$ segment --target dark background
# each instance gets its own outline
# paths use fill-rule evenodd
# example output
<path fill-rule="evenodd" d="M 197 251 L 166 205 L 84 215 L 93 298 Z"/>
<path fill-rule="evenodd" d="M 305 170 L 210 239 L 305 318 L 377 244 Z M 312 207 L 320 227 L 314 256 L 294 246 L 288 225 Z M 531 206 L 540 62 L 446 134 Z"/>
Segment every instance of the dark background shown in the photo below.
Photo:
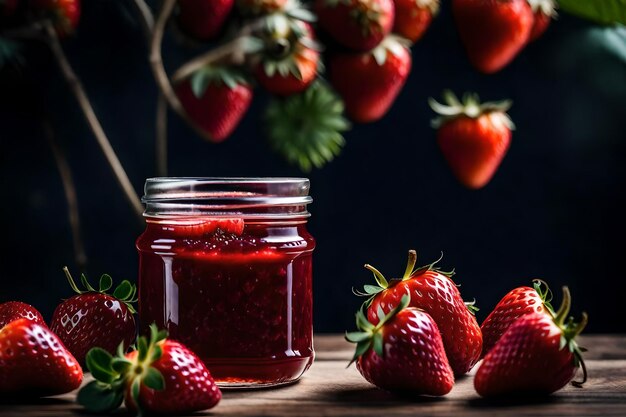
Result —
<path fill-rule="evenodd" d="M 528 46 L 514 62 L 496 75 L 480 75 L 468 65 L 445 0 L 442 11 L 422 41 L 413 48 L 413 71 L 390 113 L 378 123 L 354 126 L 342 155 L 323 169 L 309 173 L 314 201 L 309 229 L 317 239 L 314 277 L 316 330 L 339 332 L 353 327 L 353 313 L 361 301 L 350 290 L 373 280 L 361 265 L 369 261 L 390 276 L 403 273 L 408 248 L 417 248 L 422 263 L 428 263 L 444 252 L 443 268 L 454 268 L 465 299 L 478 299 L 481 320 L 507 290 L 540 276 L 555 288 L 568 283 L 574 295 L 574 312 L 589 311 L 591 332 L 625 332 L 626 325 L 620 314 L 624 276 L 622 261 L 626 228 L 624 188 L 626 181 L 626 63 L 623 36 L 561 13 L 542 39 Z M 58 299 L 71 295 L 60 268 L 67 264 L 76 270 L 62 185 L 41 125 L 42 114 L 47 114 L 66 153 L 75 177 L 89 262 L 87 271 L 93 279 L 107 271 L 116 279 L 136 278 L 137 258 L 133 242 L 143 229 L 127 204 L 48 51 L 34 44 L 23 47 L 24 68 L 0 72 L 0 301 L 19 299 L 34 304 L 49 318 Z M 73 66 L 83 81 L 97 113 L 136 189 L 141 191 L 145 177 L 154 176 L 154 116 L 157 91 L 148 66 L 144 41 L 133 11 L 112 0 L 86 1 L 78 36 L 63 43 Z M 425 99 L 439 96 L 443 89 L 478 92 L 484 100 L 514 99 L 510 114 L 517 126 L 509 152 L 491 183 L 479 191 L 467 191 L 455 181 L 439 152 L 429 122 L 433 115 Z M 264 138 L 261 114 L 268 97 L 257 88 L 254 104 L 233 136 L 220 146 L 203 142 L 175 116 L 170 114 L 170 176 L 298 176 L 303 175 L 270 151 Z M 184 48 L 168 35 L 163 50 L 170 70 L 199 51 Z"/>

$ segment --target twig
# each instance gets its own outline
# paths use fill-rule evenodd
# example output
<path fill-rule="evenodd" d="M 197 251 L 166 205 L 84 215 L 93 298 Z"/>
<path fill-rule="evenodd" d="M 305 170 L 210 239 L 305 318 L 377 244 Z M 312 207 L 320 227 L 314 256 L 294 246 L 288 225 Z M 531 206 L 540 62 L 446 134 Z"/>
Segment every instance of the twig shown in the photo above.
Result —
<path fill-rule="evenodd" d="M 157 176 L 167 176 L 167 156 L 168 152 L 167 148 L 168 144 L 167 139 L 168 135 L 167 128 L 167 102 L 163 94 L 159 93 L 157 101 L 156 122 L 156 147 L 155 151 L 156 155 Z"/>
<path fill-rule="evenodd" d="M 62 48 L 55 30 L 50 21 L 44 21 L 43 26 L 48 38 L 48 44 L 67 83 L 70 89 L 74 95 L 81 109 L 86 120 L 103 152 L 106 159 L 112 169 L 118 183 L 124 192 L 129 203 L 132 207 L 139 218 L 142 219 L 143 207 L 140 200 L 107 137 L 97 117 L 80 81 L 74 72 L 67 59 Z"/>
<path fill-rule="evenodd" d="M 198 135 L 207 140 L 211 140 L 210 135 L 200 127 L 189 117 L 173 89 L 163 64 L 161 52 L 161 46 L 164 34 L 165 27 L 170 16 L 176 4 L 177 0 L 164 0 L 163 6 L 155 23 L 151 41 L 149 58 L 151 67 L 156 81 L 161 93 L 165 98 L 170 107 L 194 129 Z"/>
<path fill-rule="evenodd" d="M 147 41 L 150 42 L 152 33 L 154 28 L 154 18 L 152 14 L 151 10 L 144 0 L 134 0 L 133 2 L 136 8 L 143 18 L 141 19 L 144 32 L 146 36 Z"/>
<path fill-rule="evenodd" d="M 74 244 L 74 250 L 75 260 L 80 270 L 84 270 L 87 263 L 87 258 L 81 234 L 81 227 L 76 190 L 71 171 L 66 158 L 63 152 L 57 142 L 51 124 L 46 117 L 43 123 L 44 131 L 58 169 L 64 190 L 67 203 L 68 217 L 70 227 Z"/>

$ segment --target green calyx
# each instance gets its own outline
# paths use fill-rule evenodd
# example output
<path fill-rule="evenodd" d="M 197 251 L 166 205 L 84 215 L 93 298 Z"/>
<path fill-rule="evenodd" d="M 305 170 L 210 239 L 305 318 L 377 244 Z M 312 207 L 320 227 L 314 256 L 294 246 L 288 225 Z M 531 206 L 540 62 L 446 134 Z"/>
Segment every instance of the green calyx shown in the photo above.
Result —
<path fill-rule="evenodd" d="M 573 386 L 580 387 L 587 381 L 587 370 L 583 359 L 582 354 L 586 349 L 578 345 L 575 339 L 583 330 L 586 326 L 588 322 L 588 316 L 586 312 L 582 313 L 580 322 L 575 322 L 573 317 L 569 316 L 571 305 L 571 295 L 567 286 L 563 286 L 563 299 L 561 305 L 558 310 L 554 313 L 553 320 L 555 324 L 561 331 L 561 337 L 559 347 L 560 351 L 566 347 L 574 356 L 574 365 L 577 367 L 582 367 L 583 373 L 583 381 L 572 381 Z"/>
<path fill-rule="evenodd" d="M 384 40 L 370 52 L 379 66 L 383 66 L 387 60 L 388 54 L 391 54 L 397 57 L 399 57 L 409 49 L 411 44 L 410 41 L 397 35 L 388 35 Z"/>
<path fill-rule="evenodd" d="M 152 390 L 162 391 L 165 387 L 165 381 L 160 371 L 151 365 L 159 360 L 163 353 L 159 342 L 167 337 L 167 331 L 159 331 L 154 323 L 150 327 L 150 340 L 143 336 L 137 339 L 137 355 L 130 359 L 126 358 L 122 342 L 115 356 L 100 348 L 93 348 L 87 353 L 86 362 L 88 368 L 95 380 L 84 386 L 78 393 L 77 402 L 90 412 L 99 413 L 107 413 L 116 409 L 122 404 L 126 390 L 129 386 L 132 399 L 138 410 L 138 415 L 142 415 L 142 409 L 139 396 L 141 384 Z"/>
<path fill-rule="evenodd" d="M 399 312 L 408 306 L 410 302 L 410 295 L 408 293 L 402 297 L 399 304 L 386 315 L 380 306 L 377 311 L 377 316 L 379 320 L 378 324 L 374 325 L 368 321 L 362 305 L 356 315 L 356 324 L 358 331 L 352 332 L 346 332 L 345 338 L 348 342 L 357 344 L 355 352 L 353 357 L 348 365 L 349 366 L 372 347 L 378 356 L 384 357 L 383 340 L 383 335 L 381 330 L 385 324 Z"/>
<path fill-rule="evenodd" d="M 344 116 L 344 104 L 335 92 L 326 84 L 320 81 L 315 81 L 305 92 L 282 98 L 274 97 L 266 108 L 265 116 L 268 139 L 273 149 L 286 158 L 288 162 L 299 166 L 301 170 L 308 172 L 314 167 L 319 168 L 332 160 L 339 155 L 345 142 L 342 132 L 349 130 L 350 124 Z"/>
<path fill-rule="evenodd" d="M 544 306 L 547 310 L 554 318 L 555 312 L 551 302 L 553 298 L 553 294 L 548 285 L 545 281 L 538 279 L 533 279 L 533 287 L 539 296 Z"/>
<path fill-rule="evenodd" d="M 474 93 L 465 93 L 461 102 L 453 92 L 446 89 L 443 93 L 444 104 L 437 102 L 434 98 L 429 98 L 428 102 L 432 110 L 436 112 L 439 116 L 431 121 L 431 126 L 436 129 L 449 121 L 462 116 L 475 119 L 487 113 L 498 113 L 502 114 L 501 121 L 510 129 L 514 131 L 515 127 L 512 121 L 508 116 L 506 112 L 512 105 L 512 100 L 507 100 L 496 102 L 486 102 L 481 104 L 478 95 Z"/>
<path fill-rule="evenodd" d="M 443 257 L 443 252 L 439 259 L 429 264 L 416 268 L 415 267 L 417 260 L 417 252 L 414 250 L 409 250 L 408 255 L 408 259 L 406 268 L 402 278 L 387 280 L 381 272 L 371 265 L 365 263 L 364 267 L 372 272 L 377 285 L 364 285 L 363 291 L 354 290 L 354 294 L 359 296 L 372 297 L 390 287 L 394 282 L 401 281 L 406 281 L 427 271 L 434 271 L 450 278 L 455 274 L 454 270 L 447 272 L 436 267 L 436 264 L 440 262 Z"/>
<path fill-rule="evenodd" d="M 209 85 L 226 85 L 229 89 L 234 89 L 239 85 L 250 85 L 245 75 L 240 71 L 232 67 L 220 66 L 205 66 L 192 74 L 190 78 L 191 89 L 197 98 L 201 98 L 204 94 Z"/>
<path fill-rule="evenodd" d="M 133 314 L 137 313 L 133 305 L 139 300 L 136 297 L 137 293 L 137 289 L 136 285 L 127 280 L 124 280 L 114 289 L 112 295 L 106 292 L 112 288 L 113 281 L 110 275 L 104 273 L 100 278 L 98 289 L 94 288 L 89 282 L 85 275 L 86 274 L 81 274 L 80 279 L 85 290 L 79 289 L 70 273 L 68 268 L 65 266 L 63 270 L 71 288 L 78 294 L 93 293 L 98 293 L 112 296 L 125 304 L 130 312 Z"/>

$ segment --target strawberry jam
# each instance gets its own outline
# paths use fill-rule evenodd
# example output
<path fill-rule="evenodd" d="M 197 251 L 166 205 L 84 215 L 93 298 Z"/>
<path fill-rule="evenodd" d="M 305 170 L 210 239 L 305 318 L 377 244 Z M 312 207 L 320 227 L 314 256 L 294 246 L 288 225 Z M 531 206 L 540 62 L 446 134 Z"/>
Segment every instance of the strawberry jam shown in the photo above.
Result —
<path fill-rule="evenodd" d="M 214 378 L 221 386 L 240 387 L 268 386 L 288 383 L 297 380 L 313 362 L 312 321 L 312 252 L 316 243 L 306 229 L 308 194 L 308 179 L 286 179 L 156 178 L 147 180 L 145 197 L 147 228 L 136 242 L 140 258 L 139 281 L 139 308 L 141 324 L 144 330 L 153 322 L 169 331 L 170 337 L 181 342 L 193 351 L 205 362 Z"/>

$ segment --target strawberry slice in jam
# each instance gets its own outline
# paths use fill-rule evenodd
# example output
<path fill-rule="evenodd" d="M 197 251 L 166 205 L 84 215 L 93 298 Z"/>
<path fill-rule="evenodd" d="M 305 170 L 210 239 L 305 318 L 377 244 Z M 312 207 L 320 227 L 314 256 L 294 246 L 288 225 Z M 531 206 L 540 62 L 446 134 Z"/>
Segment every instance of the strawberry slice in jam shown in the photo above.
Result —
<path fill-rule="evenodd" d="M 242 234 L 244 229 L 244 220 L 241 218 L 220 218 L 216 217 L 209 219 L 198 219 L 178 221 L 175 223 L 169 223 L 161 225 L 163 231 L 167 232 L 176 236 L 188 238 L 198 237 L 217 232 L 219 230 L 225 233 L 233 234 L 238 236 Z"/>

